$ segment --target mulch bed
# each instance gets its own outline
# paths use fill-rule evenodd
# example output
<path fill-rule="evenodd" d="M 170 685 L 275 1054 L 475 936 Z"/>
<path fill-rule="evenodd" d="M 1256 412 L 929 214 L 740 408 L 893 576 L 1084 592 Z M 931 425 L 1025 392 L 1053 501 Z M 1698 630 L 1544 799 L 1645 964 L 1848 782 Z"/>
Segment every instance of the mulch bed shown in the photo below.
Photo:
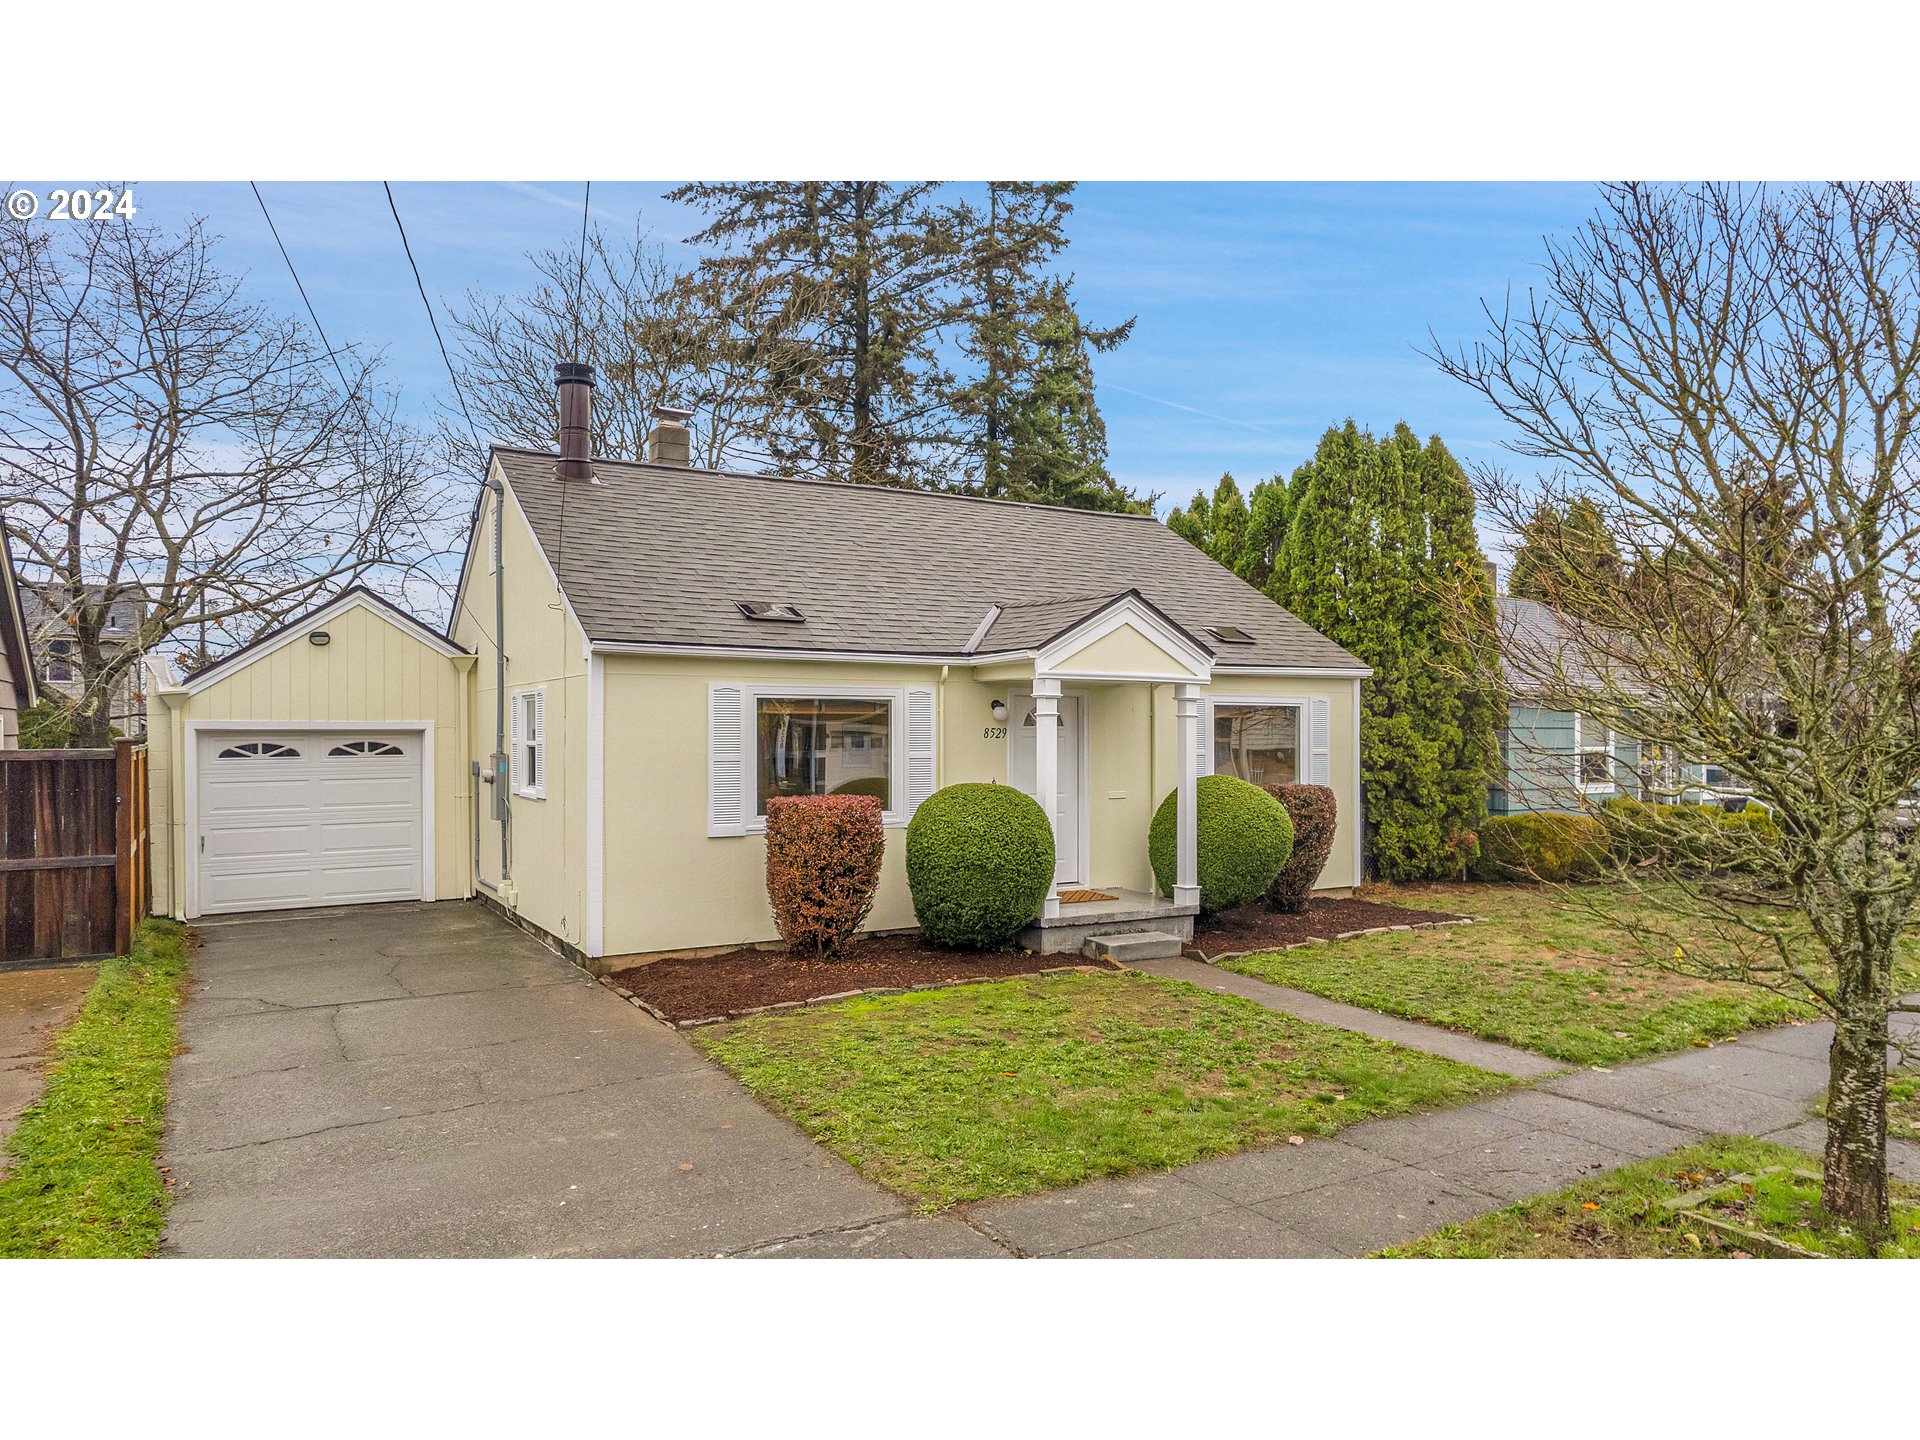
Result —
<path fill-rule="evenodd" d="M 1311 940 L 1334 940 L 1358 931 L 1459 922 L 1468 918 L 1444 912 L 1418 910 L 1353 899 L 1313 898 L 1303 914 L 1272 912 L 1259 903 L 1197 920 L 1192 947 L 1208 959 L 1279 949 Z"/>
<path fill-rule="evenodd" d="M 862 937 L 838 960 L 814 960 L 775 950 L 747 948 L 707 957 L 662 959 L 617 972 L 608 979 L 640 999 L 662 1017 L 676 1023 L 724 1018 L 771 1006 L 835 998 L 857 991 L 911 989 L 1023 975 L 1088 964 L 1073 955 L 1042 955 L 1026 951 L 960 952 L 926 946 L 914 935 Z"/>

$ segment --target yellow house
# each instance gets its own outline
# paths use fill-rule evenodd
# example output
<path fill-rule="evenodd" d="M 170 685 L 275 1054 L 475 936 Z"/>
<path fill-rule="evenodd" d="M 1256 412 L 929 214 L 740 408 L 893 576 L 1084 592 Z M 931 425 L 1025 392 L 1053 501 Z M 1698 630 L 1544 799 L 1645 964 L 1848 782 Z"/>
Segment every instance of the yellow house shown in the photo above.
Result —
<path fill-rule="evenodd" d="M 1192 834 L 1182 833 L 1174 894 L 1157 894 L 1147 854 L 1147 827 L 1161 800 L 1211 771 L 1330 785 L 1340 824 L 1321 888 L 1345 891 L 1360 879 L 1359 661 L 1150 518 L 688 467 L 683 412 L 665 412 L 645 464 L 586 459 L 584 423 L 562 425 L 563 455 L 494 450 L 446 636 L 356 591 L 187 681 L 150 685 L 154 822 L 172 827 L 156 861 L 156 903 L 183 917 L 219 908 L 478 895 L 583 960 L 725 948 L 777 938 L 765 891 L 764 813 L 768 796 L 841 791 L 880 797 L 888 842 L 872 929 L 912 927 L 901 834 L 920 801 L 947 783 L 991 780 L 1039 798 L 1056 833 L 1056 886 L 1025 939 L 1041 950 L 1076 950 L 1088 934 L 1143 926 L 1189 935 L 1198 897 Z M 581 367 L 562 367 L 562 414 L 582 415 L 590 382 Z"/>

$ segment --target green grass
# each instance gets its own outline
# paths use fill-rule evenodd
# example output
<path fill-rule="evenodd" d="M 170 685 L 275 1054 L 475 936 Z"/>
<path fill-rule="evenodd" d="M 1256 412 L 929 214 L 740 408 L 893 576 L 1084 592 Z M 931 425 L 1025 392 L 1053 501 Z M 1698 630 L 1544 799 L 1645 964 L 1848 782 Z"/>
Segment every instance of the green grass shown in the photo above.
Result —
<path fill-rule="evenodd" d="M 1747 1237 L 1722 1232 L 1661 1203 L 1691 1191 L 1720 1186 L 1736 1173 L 1754 1177 L 1752 1185 L 1728 1184 L 1699 1208 L 1716 1217 L 1826 1257 L 1863 1257 L 1869 1252 L 1863 1237 L 1819 1208 L 1819 1182 L 1789 1173 L 1758 1175 L 1768 1165 L 1818 1172 L 1817 1158 L 1748 1137 L 1709 1140 L 1663 1158 L 1624 1167 L 1562 1191 L 1443 1229 L 1383 1254 L 1403 1258 L 1725 1258 L 1743 1255 L 1766 1259 L 1777 1253 Z M 1892 1238 L 1879 1251 L 1883 1256 L 1920 1257 L 1920 1187 L 1895 1183 Z"/>
<path fill-rule="evenodd" d="M 1024 1193 L 1217 1156 L 1299 1135 L 1327 1135 L 1364 1118 L 1449 1104 L 1493 1093 L 1513 1083 L 1508 1078 L 1269 1011 L 1249 1001 L 1144 974 L 1033 977 L 933 991 L 864 998 L 697 1031 L 696 1042 L 756 1094 L 871 1178 L 934 1209 L 962 1201 Z"/>
<path fill-rule="evenodd" d="M 131 955 L 105 963 L 76 1020 L 57 1040 L 54 1066 L 40 1100 L 26 1111 L 7 1146 L 12 1162 L 0 1187 L 0 1257 L 136 1257 L 154 1254 L 161 1237 L 169 1198 L 157 1166 L 176 1031 L 176 1008 L 188 965 L 184 928 L 170 921 L 149 920 L 137 929 Z"/>
<path fill-rule="evenodd" d="M 1399 905 L 1473 915 L 1488 923 L 1417 931 L 1300 948 L 1231 961 L 1224 968 L 1354 1004 L 1467 1032 L 1579 1065 L 1610 1065 L 1813 1015 L 1811 1008 L 1747 985 L 1706 983 L 1649 966 L 1636 939 L 1550 889 L 1521 885 L 1400 886 L 1378 897 Z"/>

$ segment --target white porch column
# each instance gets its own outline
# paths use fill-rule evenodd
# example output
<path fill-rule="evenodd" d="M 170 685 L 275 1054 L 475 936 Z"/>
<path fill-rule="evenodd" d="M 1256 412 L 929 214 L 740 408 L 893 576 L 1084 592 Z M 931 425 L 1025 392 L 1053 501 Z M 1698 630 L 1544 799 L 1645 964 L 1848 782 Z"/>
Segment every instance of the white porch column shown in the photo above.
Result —
<path fill-rule="evenodd" d="M 1174 686 L 1179 751 L 1176 850 L 1176 879 L 1173 898 L 1177 905 L 1198 905 L 1200 894 L 1197 872 L 1197 756 L 1199 745 L 1200 685 L 1183 683 Z"/>
<path fill-rule="evenodd" d="M 1059 814 L 1058 758 L 1060 682 L 1057 678 L 1035 678 L 1032 689 L 1035 703 L 1035 787 L 1038 799 L 1047 816 L 1054 838 L 1057 857 L 1059 851 L 1061 818 Z M 1060 912 L 1056 866 L 1055 878 L 1051 879 L 1043 910 L 1043 918 L 1057 918 Z"/>

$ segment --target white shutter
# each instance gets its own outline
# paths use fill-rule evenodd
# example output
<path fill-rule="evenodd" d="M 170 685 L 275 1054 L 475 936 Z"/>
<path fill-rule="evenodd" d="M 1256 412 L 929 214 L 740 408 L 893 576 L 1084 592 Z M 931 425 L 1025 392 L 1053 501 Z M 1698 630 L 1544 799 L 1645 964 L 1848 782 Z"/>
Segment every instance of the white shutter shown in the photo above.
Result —
<path fill-rule="evenodd" d="M 743 834 L 746 802 L 744 764 L 745 734 L 744 691 L 738 686 L 709 685 L 709 836 L 734 836 Z"/>
<path fill-rule="evenodd" d="M 1309 784 L 1330 785 L 1330 704 L 1326 698 L 1315 698 L 1310 701 L 1310 755 Z"/>
<path fill-rule="evenodd" d="M 511 793 L 519 794 L 526 785 L 523 773 L 523 698 L 521 693 L 515 692 L 510 695 L 509 707 L 509 786 Z"/>
<path fill-rule="evenodd" d="M 908 688 L 905 697 L 906 718 L 906 785 L 904 804 L 898 804 L 899 814 L 911 816 L 919 804 L 934 792 L 935 784 L 935 697 L 932 689 Z"/>
<path fill-rule="evenodd" d="M 1196 704 L 1196 777 L 1210 775 L 1211 771 L 1213 748 L 1213 725 L 1212 702 L 1202 697 Z"/>
<path fill-rule="evenodd" d="M 545 756 L 545 692 L 543 688 L 533 692 L 533 717 L 532 752 L 531 756 L 533 768 L 532 787 L 536 798 L 546 799 L 547 766 Z"/>

